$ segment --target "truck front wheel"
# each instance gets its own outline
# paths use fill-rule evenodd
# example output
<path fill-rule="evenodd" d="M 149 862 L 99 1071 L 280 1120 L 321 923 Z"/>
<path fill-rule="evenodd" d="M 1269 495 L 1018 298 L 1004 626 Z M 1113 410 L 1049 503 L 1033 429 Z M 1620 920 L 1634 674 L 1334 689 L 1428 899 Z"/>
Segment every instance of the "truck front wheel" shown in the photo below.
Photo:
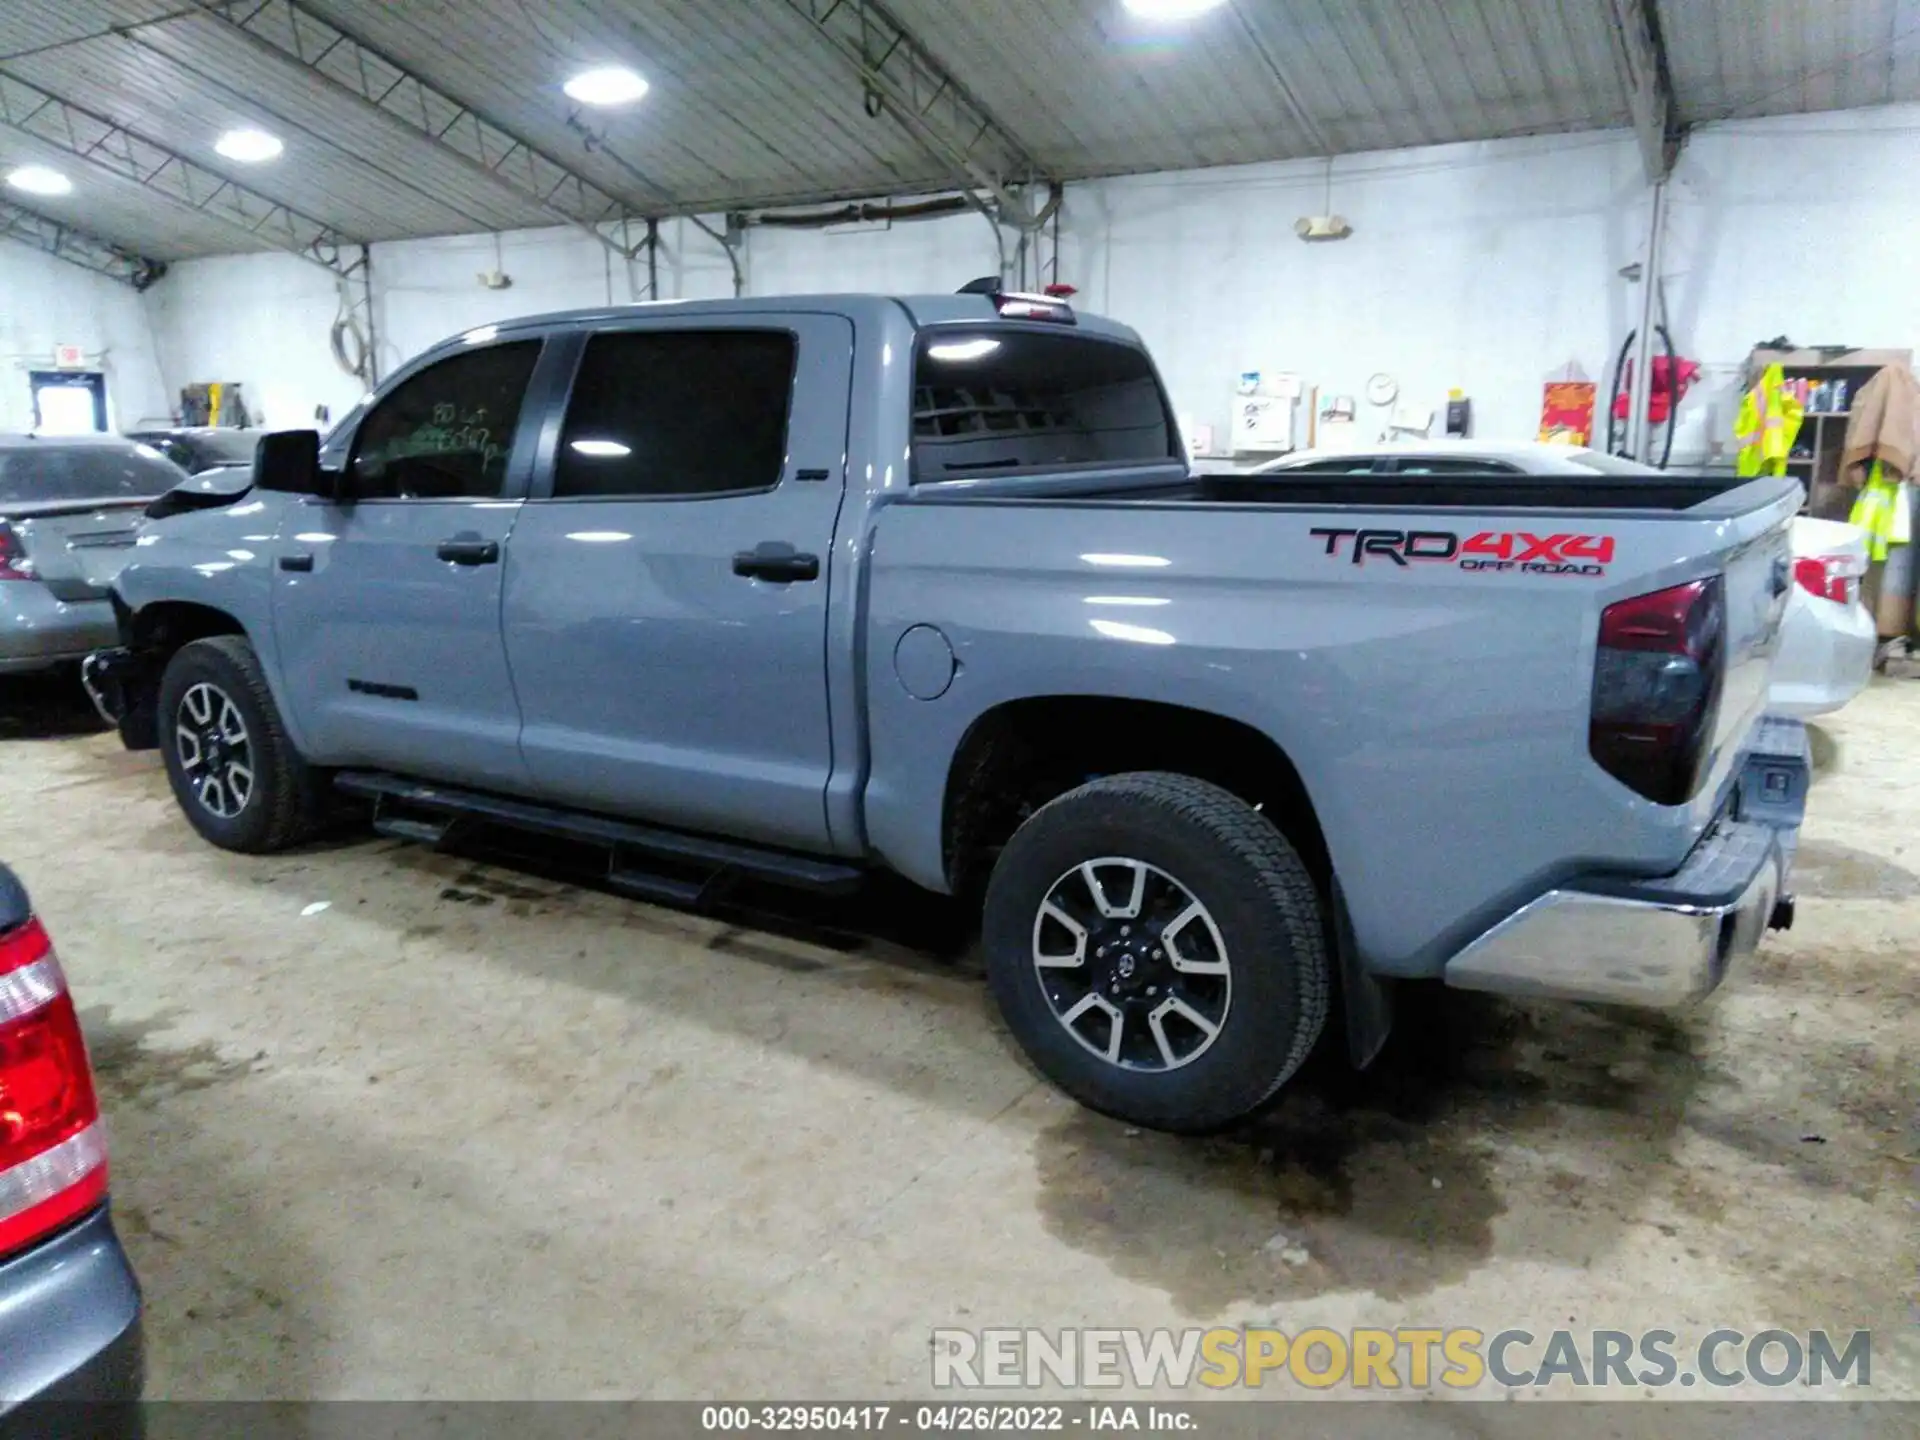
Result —
<path fill-rule="evenodd" d="M 320 787 L 285 732 L 256 654 L 243 636 L 223 635 L 192 641 L 172 655 L 160 682 L 157 710 L 159 744 L 176 801 L 200 836 L 223 849 L 249 853 L 267 853 L 285 848 L 310 834 L 320 809 Z"/>
<path fill-rule="evenodd" d="M 1141 772 L 1102 777 L 1063 795 L 1033 814 L 1002 851 L 989 884 L 983 929 L 990 984 L 1009 1029 L 1035 1064 L 1059 1087 L 1093 1109 L 1139 1125 L 1184 1133 L 1215 1129 L 1256 1109 L 1294 1073 L 1312 1049 L 1326 1018 L 1331 982 L 1320 897 L 1297 852 L 1269 821 L 1240 798 L 1208 782 L 1173 773 Z"/>

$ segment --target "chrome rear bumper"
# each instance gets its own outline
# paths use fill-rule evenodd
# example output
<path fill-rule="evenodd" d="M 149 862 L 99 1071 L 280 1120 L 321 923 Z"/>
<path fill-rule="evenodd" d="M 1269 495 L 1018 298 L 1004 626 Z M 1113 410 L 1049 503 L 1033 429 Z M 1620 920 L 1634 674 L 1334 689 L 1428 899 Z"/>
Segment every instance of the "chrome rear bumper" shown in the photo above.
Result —
<path fill-rule="evenodd" d="M 1443 975 L 1450 986 L 1503 993 L 1660 1008 L 1680 1007 L 1713 991 L 1734 961 L 1754 951 L 1768 929 L 1790 926 L 1794 907 L 1788 886 L 1809 767 L 1804 729 L 1798 722 L 1770 718 L 1759 731 L 1732 810 L 1702 839 L 1676 874 L 1653 879 L 1593 878 L 1546 892 L 1486 931 L 1448 961 Z"/>

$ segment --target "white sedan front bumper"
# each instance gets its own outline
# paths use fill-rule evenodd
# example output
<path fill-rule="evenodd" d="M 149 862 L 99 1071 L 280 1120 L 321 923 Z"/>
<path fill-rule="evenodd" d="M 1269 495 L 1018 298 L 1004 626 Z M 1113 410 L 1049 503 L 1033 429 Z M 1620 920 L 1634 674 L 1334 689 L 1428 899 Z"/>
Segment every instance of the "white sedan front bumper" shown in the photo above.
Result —
<path fill-rule="evenodd" d="M 1775 660 L 1767 708 L 1770 713 L 1805 719 L 1842 708 L 1868 684 L 1879 639 L 1871 612 L 1857 600 L 1849 605 L 1815 597 L 1796 584 L 1791 590 L 1781 629 L 1780 651 Z"/>

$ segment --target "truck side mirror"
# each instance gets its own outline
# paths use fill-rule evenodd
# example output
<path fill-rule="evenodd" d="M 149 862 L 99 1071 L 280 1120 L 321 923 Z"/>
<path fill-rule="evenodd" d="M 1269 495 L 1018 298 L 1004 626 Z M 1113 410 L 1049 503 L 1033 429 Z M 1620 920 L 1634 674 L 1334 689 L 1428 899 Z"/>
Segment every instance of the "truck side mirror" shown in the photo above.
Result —
<path fill-rule="evenodd" d="M 253 471 L 255 487 L 267 491 L 314 496 L 330 500 L 338 498 L 339 475 L 319 467 L 320 436 L 313 430 L 290 430 L 270 433 L 261 437 L 256 446 Z"/>

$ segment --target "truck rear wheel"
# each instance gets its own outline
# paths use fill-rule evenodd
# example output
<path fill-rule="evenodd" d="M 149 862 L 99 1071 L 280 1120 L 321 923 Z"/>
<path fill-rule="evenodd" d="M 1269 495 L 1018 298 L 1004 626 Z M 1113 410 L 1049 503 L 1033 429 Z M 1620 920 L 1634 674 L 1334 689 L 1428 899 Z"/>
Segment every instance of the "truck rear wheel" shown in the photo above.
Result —
<path fill-rule="evenodd" d="M 160 748 L 177 802 L 194 828 L 215 846 L 245 853 L 268 853 L 292 845 L 311 832 L 320 810 L 319 785 L 287 737 L 254 650 L 243 636 L 223 635 L 190 642 L 173 655 L 162 676 L 157 705 Z"/>
<path fill-rule="evenodd" d="M 1315 884 L 1294 848 L 1266 818 L 1229 791 L 1186 775 L 1141 772 L 1104 777 L 1059 797 L 1031 816 L 1002 851 L 989 885 L 983 930 L 990 983 L 1005 1021 L 1027 1054 L 1054 1083 L 1092 1109 L 1144 1126 L 1181 1132 L 1213 1130 L 1258 1108 L 1294 1073 L 1310 1052 L 1326 1019 L 1331 984 L 1321 903 Z"/>

